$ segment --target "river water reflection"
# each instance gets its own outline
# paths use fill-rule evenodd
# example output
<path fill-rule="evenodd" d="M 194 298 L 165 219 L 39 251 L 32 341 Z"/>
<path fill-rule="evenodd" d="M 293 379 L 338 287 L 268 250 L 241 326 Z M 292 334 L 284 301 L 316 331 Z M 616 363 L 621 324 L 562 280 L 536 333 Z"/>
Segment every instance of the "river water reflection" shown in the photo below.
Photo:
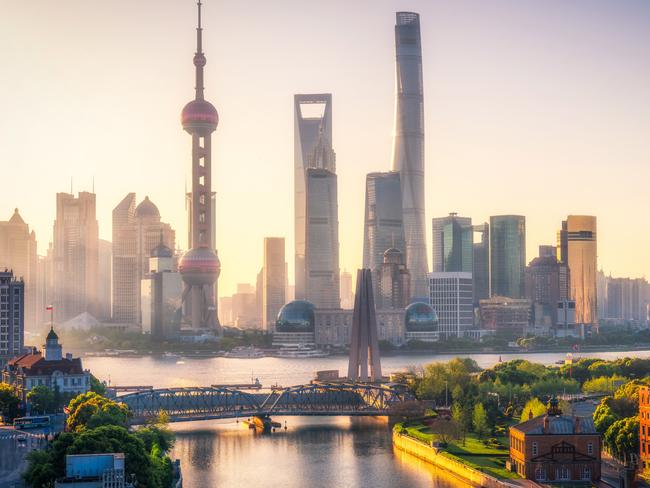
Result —
<path fill-rule="evenodd" d="M 267 436 L 255 434 L 234 421 L 206 421 L 172 424 L 177 436 L 172 457 L 180 459 L 186 487 L 324 487 L 458 487 L 467 485 L 446 473 L 403 453 L 393 452 L 389 427 L 380 419 L 352 419 L 344 417 L 291 417 L 273 419 L 282 422 L 287 421 L 287 428 Z M 133 358 L 94 358 L 84 358 L 84 366 L 101 379 L 120 385 L 150 385 L 156 388 L 250 382 L 251 378 L 258 378 L 266 387 L 275 384 L 289 386 L 309 382 L 316 370 L 337 369 L 343 373 L 347 368 L 347 357 L 335 357 L 303 360 L 274 358 L 246 359 L 208 358 L 204 359 L 147 357 Z M 436 361 L 447 361 L 456 355 L 411 355 L 386 357 L 381 360 L 385 374 Z M 549 365 L 565 357 L 562 353 L 520 354 L 476 354 L 471 356 L 481 367 L 490 367 L 501 359 L 505 361 L 519 357 Z M 650 357 L 650 351 L 591 353 L 601 359 L 614 359 L 618 357 Z"/>

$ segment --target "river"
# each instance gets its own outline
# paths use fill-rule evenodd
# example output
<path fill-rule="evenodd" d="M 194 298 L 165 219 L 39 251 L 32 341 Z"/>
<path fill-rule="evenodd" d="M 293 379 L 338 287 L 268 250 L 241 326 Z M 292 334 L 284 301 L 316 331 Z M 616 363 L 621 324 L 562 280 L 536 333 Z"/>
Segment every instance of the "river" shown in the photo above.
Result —
<path fill-rule="evenodd" d="M 225 486 L 242 487 L 322 488 L 329 487 L 400 487 L 465 486 L 462 482 L 406 454 L 392 451 L 389 426 L 380 419 L 290 417 L 273 419 L 288 427 L 268 436 L 256 435 L 235 421 L 206 421 L 171 424 L 177 438 L 171 457 L 180 459 L 186 487 L 208 488 Z M 157 387 L 208 386 L 212 384 L 245 383 L 257 378 L 265 387 L 274 384 L 290 386 L 308 382 L 317 370 L 338 369 L 343 375 L 347 370 L 347 357 L 337 356 L 317 359 L 291 359 L 271 358 L 249 359 L 215 358 L 173 358 L 151 357 L 126 358 L 84 357 L 84 366 L 99 378 L 117 385 L 150 385 Z M 534 362 L 550 364 L 565 358 L 565 353 L 533 353 L 529 354 L 416 355 L 382 357 L 382 367 L 385 374 L 437 361 L 446 361 L 456 356 L 471 357 L 482 367 L 490 367 L 499 361 L 523 357 Z M 580 355 L 611 359 L 622 357 L 650 357 L 650 351 L 602 352 Z"/>

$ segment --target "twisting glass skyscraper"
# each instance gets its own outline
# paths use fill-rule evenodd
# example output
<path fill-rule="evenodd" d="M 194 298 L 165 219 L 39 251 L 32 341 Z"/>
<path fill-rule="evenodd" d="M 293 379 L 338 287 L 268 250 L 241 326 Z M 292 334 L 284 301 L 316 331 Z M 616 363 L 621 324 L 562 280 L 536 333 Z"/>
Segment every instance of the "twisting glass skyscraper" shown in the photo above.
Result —
<path fill-rule="evenodd" d="M 339 308 L 340 300 L 337 183 L 335 154 L 332 145 L 332 94 L 298 94 L 294 99 L 295 134 L 294 139 L 295 231 L 295 298 L 308 300 L 320 308 Z"/>
<path fill-rule="evenodd" d="M 397 12 L 395 31 L 396 53 L 396 88 L 393 154 L 392 169 L 400 173 L 402 193 L 403 221 L 405 237 L 407 266 L 411 274 L 411 293 L 417 297 L 426 297 L 428 293 L 427 278 L 428 271 L 425 232 L 424 161 L 424 127 L 422 61 L 419 14 L 410 12 Z"/>

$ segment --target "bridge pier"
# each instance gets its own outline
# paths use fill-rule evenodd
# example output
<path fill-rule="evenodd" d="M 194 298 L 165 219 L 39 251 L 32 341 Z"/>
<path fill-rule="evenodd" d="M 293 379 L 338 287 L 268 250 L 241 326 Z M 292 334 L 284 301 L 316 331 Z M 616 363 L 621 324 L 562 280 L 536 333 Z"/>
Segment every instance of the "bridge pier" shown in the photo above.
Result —
<path fill-rule="evenodd" d="M 255 430 L 265 434 L 268 434 L 274 431 L 275 428 L 281 428 L 281 423 L 273 421 L 268 413 L 263 415 L 254 416 L 245 422 L 250 428 L 254 428 Z"/>

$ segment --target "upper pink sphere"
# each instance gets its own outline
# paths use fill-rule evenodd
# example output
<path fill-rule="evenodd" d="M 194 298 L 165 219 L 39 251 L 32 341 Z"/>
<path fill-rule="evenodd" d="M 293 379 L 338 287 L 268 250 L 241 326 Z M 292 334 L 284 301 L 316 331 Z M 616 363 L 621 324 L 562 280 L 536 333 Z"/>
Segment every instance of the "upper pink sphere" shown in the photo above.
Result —
<path fill-rule="evenodd" d="M 191 285 L 209 285 L 214 283 L 217 279 L 220 273 L 220 262 L 216 253 L 209 248 L 205 247 L 198 247 L 189 250 L 182 256 L 178 264 L 178 269 L 181 274 L 184 281 Z"/>
<path fill-rule="evenodd" d="M 216 130 L 219 120 L 218 112 L 214 106 L 209 102 L 205 100 L 192 100 L 183 109 L 181 115 L 181 120 L 184 130 L 190 133 L 196 132 L 201 134 L 210 133 Z"/>

